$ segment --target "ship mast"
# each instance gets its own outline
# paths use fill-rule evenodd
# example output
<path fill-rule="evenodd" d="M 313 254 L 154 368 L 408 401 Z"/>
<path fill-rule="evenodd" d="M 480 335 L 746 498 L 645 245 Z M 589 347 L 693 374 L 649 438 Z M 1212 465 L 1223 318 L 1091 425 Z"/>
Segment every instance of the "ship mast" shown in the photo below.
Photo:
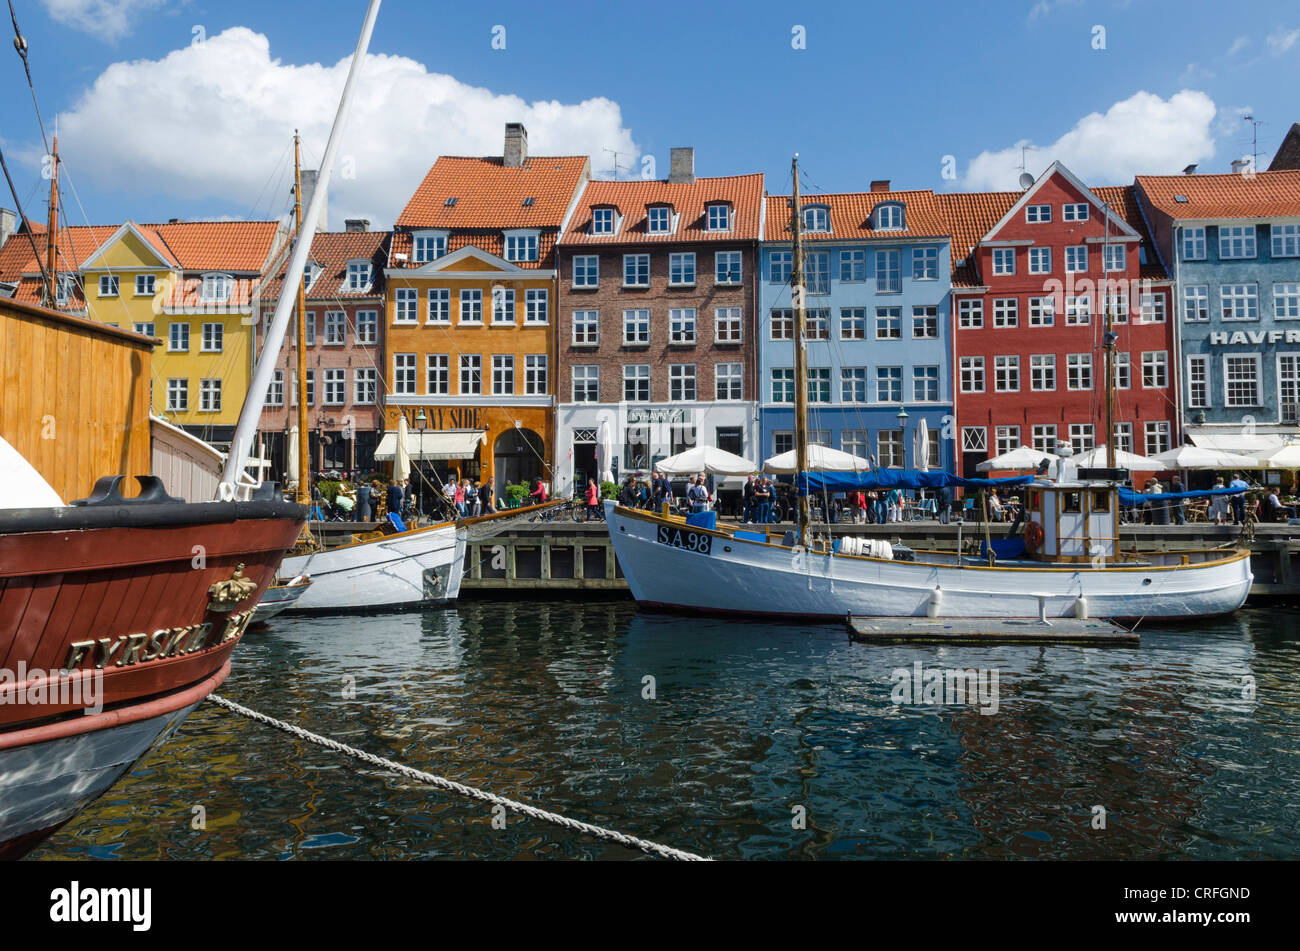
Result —
<path fill-rule="evenodd" d="M 309 443 L 306 376 L 305 283 L 301 279 L 298 283 L 296 306 L 297 363 L 296 369 L 297 403 L 297 423 L 299 434 L 298 460 L 299 476 L 296 501 L 305 505 L 311 502 L 310 450 Z M 294 138 L 295 158 L 295 202 L 294 206 L 296 241 L 300 243 L 304 240 L 302 229 L 302 189 L 300 139 L 296 129 Z"/>
<path fill-rule="evenodd" d="M 43 304 L 51 309 L 57 307 L 57 288 L 58 284 L 57 271 L 58 189 L 58 171 L 59 163 L 57 141 L 57 135 L 54 135 L 50 167 L 51 179 L 46 255 L 47 262 Z"/>
<path fill-rule="evenodd" d="M 792 160 L 793 194 L 791 214 L 791 227 L 793 235 L 792 273 L 791 284 L 795 324 L 794 329 L 794 413 L 796 464 L 796 494 L 798 509 L 796 528 L 796 544 L 807 546 L 811 522 L 807 494 L 798 492 L 798 481 L 802 475 L 806 480 L 808 459 L 806 357 L 805 345 L 806 317 L 805 303 L 806 289 L 804 274 L 797 153 Z"/>
<path fill-rule="evenodd" d="M 1109 251 L 1109 229 L 1110 207 L 1108 202 L 1105 206 L 1105 235 L 1103 247 L 1102 274 L 1103 292 L 1105 296 L 1103 349 L 1105 382 L 1105 419 L 1104 444 L 1106 448 L 1106 468 L 1113 468 L 1115 464 L 1115 439 L 1114 408 L 1116 360 L 1115 361 L 1117 336 L 1113 330 L 1112 296 L 1105 276 Z"/>

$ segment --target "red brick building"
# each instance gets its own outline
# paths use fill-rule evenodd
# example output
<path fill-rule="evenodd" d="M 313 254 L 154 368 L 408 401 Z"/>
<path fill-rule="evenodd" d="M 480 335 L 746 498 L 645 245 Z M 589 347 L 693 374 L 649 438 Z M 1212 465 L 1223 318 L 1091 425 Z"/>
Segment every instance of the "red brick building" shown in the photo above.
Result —
<path fill-rule="evenodd" d="M 1076 453 L 1104 444 L 1105 369 L 1103 346 L 1105 306 L 1112 305 L 1118 350 L 1115 414 L 1117 447 L 1148 456 L 1178 444 L 1171 283 L 1154 250 L 1131 186 L 1089 189 L 1063 166 L 1055 162 L 1023 193 L 940 194 L 952 230 L 955 414 L 961 474 L 974 475 L 977 463 L 1023 445 L 1050 452 L 1059 440 L 1073 444 Z"/>

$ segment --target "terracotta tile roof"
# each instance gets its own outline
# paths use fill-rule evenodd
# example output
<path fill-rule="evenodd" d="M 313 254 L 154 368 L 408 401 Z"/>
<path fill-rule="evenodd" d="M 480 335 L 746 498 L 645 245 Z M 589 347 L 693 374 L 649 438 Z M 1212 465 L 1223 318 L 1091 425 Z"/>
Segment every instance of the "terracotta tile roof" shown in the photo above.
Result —
<path fill-rule="evenodd" d="M 1300 216 L 1300 170 L 1258 171 L 1252 178 L 1236 174 L 1145 176 L 1137 176 L 1136 183 L 1152 206 L 1175 220 L 1192 220 Z M 1186 196 L 1187 202 L 1177 201 L 1176 196 Z"/>
<path fill-rule="evenodd" d="M 804 241 L 874 238 L 923 237 L 946 236 L 948 231 L 947 223 L 931 189 L 824 194 L 804 194 L 799 197 L 803 206 L 829 205 L 831 225 L 830 233 L 804 232 Z M 789 225 L 789 196 L 768 196 L 764 239 L 770 241 L 791 241 Z M 903 202 L 906 206 L 904 216 L 905 230 L 876 231 L 871 226 L 871 217 L 876 206 L 885 202 Z"/>
<path fill-rule="evenodd" d="M 1278 149 L 1269 167 L 1270 171 L 1300 169 L 1300 122 L 1293 124 Z"/>
<path fill-rule="evenodd" d="M 664 180 L 638 181 L 592 181 L 587 184 L 570 224 L 559 242 L 562 246 L 615 245 L 634 243 L 677 243 L 697 241 L 753 241 L 758 239 L 763 198 L 763 173 L 738 176 L 697 178 L 692 183 L 670 183 Z M 623 223 L 614 235 L 594 235 L 590 234 L 593 208 L 611 205 L 618 207 Z M 678 220 L 676 230 L 670 234 L 647 234 L 648 206 L 670 204 Z M 732 206 L 732 230 L 724 232 L 707 231 L 706 204 L 729 201 Z"/>
<path fill-rule="evenodd" d="M 449 254 L 463 247 L 471 245 L 501 258 L 505 257 L 504 237 L 501 229 L 467 229 L 452 232 L 449 237 L 447 252 Z M 389 253 L 390 267 L 416 267 L 421 266 L 413 261 L 413 242 L 411 232 L 393 232 Z M 551 256 L 558 238 L 558 229 L 542 231 L 539 237 L 539 253 L 537 262 L 511 262 L 525 268 L 550 268 L 553 264 Z M 400 254 L 407 255 L 404 261 L 395 259 Z"/>
<path fill-rule="evenodd" d="M 444 157 L 437 160 L 408 202 L 395 225 L 396 230 L 425 228 L 452 229 L 560 228 L 566 212 L 588 169 L 589 159 L 585 156 L 531 157 L 520 167 L 505 167 L 501 157 Z M 529 197 L 534 200 L 528 207 L 523 204 Z M 452 206 L 446 204 L 450 198 L 456 199 Z"/>
<path fill-rule="evenodd" d="M 335 232 L 317 233 L 313 238 L 309 259 L 320 265 L 322 270 L 307 292 L 306 300 L 328 302 L 383 297 L 383 270 L 387 261 L 389 232 L 368 231 L 364 232 Z M 344 289 L 348 261 L 367 258 L 372 264 L 373 283 L 369 292 L 361 293 Z M 286 243 L 286 247 L 277 257 L 274 276 L 268 279 L 262 294 L 263 302 L 278 300 L 291 246 Z"/>
<path fill-rule="evenodd" d="M 980 281 L 969 258 L 974 247 L 1012 207 L 1023 193 L 1019 192 L 982 192 L 978 193 L 940 193 L 936 195 L 936 201 L 947 223 L 948 232 L 951 236 L 952 282 L 954 287 L 980 286 Z"/>
<path fill-rule="evenodd" d="M 1166 280 L 1170 277 L 1162 265 L 1138 202 L 1136 188 L 1132 186 L 1101 186 L 1090 189 L 1098 198 L 1109 205 L 1123 220 L 1141 236 L 1145 263 L 1141 265 L 1139 277 L 1145 280 Z"/>

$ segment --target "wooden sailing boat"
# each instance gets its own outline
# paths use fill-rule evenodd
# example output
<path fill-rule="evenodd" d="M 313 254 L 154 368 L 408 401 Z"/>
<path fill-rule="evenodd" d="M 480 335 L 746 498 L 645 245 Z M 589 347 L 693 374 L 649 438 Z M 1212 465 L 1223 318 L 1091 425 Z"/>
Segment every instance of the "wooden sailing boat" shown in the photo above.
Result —
<path fill-rule="evenodd" d="M 1016 480 L 966 480 L 946 473 L 883 469 L 865 473 L 808 473 L 807 466 L 806 312 L 797 156 L 792 165 L 792 297 L 795 319 L 795 438 L 799 494 L 795 531 L 784 536 L 698 523 L 691 519 L 636 511 L 606 501 L 606 519 L 619 562 L 634 597 L 642 604 L 675 610 L 843 620 L 847 616 L 1016 617 L 1184 617 L 1214 615 L 1236 610 L 1246 599 L 1252 580 L 1248 550 L 1192 550 L 1136 555 L 1119 551 L 1119 514 L 1122 490 L 1107 469 L 1092 474 L 1063 461 L 1057 482 L 1035 481 L 1028 488 L 1025 539 L 1009 540 L 1021 550 L 997 556 L 994 543 L 980 559 L 955 552 L 895 552 L 884 542 L 854 538 L 813 540 L 806 492 L 885 487 L 977 486 Z M 1113 388 L 1114 336 L 1108 313 L 1106 346 L 1108 388 Z M 1107 394 L 1108 429 L 1114 400 Z"/>

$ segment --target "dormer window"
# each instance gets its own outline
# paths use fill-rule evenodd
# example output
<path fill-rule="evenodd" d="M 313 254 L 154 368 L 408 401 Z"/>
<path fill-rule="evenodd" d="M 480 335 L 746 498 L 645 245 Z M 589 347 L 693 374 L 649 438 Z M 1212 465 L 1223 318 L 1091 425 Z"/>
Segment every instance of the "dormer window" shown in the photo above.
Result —
<path fill-rule="evenodd" d="M 647 233 L 654 234 L 668 234 L 673 232 L 673 207 L 669 205 L 656 205 L 648 207 L 647 213 Z"/>
<path fill-rule="evenodd" d="M 612 207 L 599 207 L 593 209 L 591 231 L 591 235 L 613 235 L 616 231 L 617 210 Z"/>
<path fill-rule="evenodd" d="M 322 270 L 321 266 L 317 262 L 308 261 L 305 266 L 302 279 L 304 292 L 310 289 Z"/>
<path fill-rule="evenodd" d="M 372 269 L 370 261 L 352 261 L 347 264 L 345 290 L 354 293 L 363 293 L 371 290 L 372 276 Z"/>
<path fill-rule="evenodd" d="M 536 262 L 539 258 L 539 232 L 534 230 L 528 231 L 512 231 L 504 233 L 505 243 L 505 257 L 507 261 L 516 262 Z"/>
<path fill-rule="evenodd" d="M 874 230 L 905 230 L 904 207 L 902 203 L 887 203 L 877 206 L 874 213 L 875 221 Z"/>
<path fill-rule="evenodd" d="M 823 205 L 806 206 L 802 211 L 804 231 L 815 232 L 825 233 L 830 231 L 829 208 Z"/>
<path fill-rule="evenodd" d="M 435 260 L 445 255 L 447 251 L 448 232 L 424 232 L 413 235 L 413 262 L 418 263 L 423 263 Z"/>
<path fill-rule="evenodd" d="M 66 305 L 70 302 L 73 296 L 76 283 L 76 275 L 70 274 L 63 274 L 58 276 L 56 284 L 56 303 L 61 306 Z"/>
<path fill-rule="evenodd" d="M 202 277 L 201 296 L 201 303 L 224 303 L 229 299 L 233 286 L 233 279 L 230 275 L 220 274 L 207 274 Z"/>
<path fill-rule="evenodd" d="M 725 203 L 712 203 L 707 206 L 707 231 L 731 231 L 731 206 Z"/>

